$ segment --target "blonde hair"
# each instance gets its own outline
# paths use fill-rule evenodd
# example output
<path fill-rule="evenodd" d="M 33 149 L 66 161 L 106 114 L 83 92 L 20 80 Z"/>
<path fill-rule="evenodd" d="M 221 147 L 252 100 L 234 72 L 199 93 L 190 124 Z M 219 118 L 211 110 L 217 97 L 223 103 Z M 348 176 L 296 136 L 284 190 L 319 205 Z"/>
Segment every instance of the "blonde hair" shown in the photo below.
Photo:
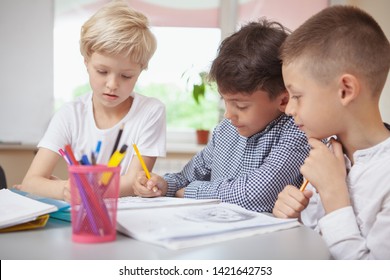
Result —
<path fill-rule="evenodd" d="M 112 1 L 101 8 L 88 20 L 84 24 L 81 29 L 80 44 L 80 52 L 86 60 L 95 52 L 102 53 L 108 55 L 125 55 L 133 62 L 141 65 L 142 69 L 147 69 L 150 58 L 153 56 L 157 46 L 156 40 L 149 28 L 149 23 L 147 17 L 141 13 L 132 9 L 123 1 Z"/>
<path fill-rule="evenodd" d="M 338 75 L 347 72 L 356 76 L 367 84 L 373 94 L 380 94 L 384 86 L 389 71 L 390 63 L 390 45 L 388 39 L 376 21 L 368 14 L 362 10 L 352 6 L 340 6 L 336 5 L 327 8 L 313 16 L 291 34 L 282 45 L 281 54 L 282 64 L 287 65 L 299 59 L 316 80 L 325 84 L 329 82 Z"/>

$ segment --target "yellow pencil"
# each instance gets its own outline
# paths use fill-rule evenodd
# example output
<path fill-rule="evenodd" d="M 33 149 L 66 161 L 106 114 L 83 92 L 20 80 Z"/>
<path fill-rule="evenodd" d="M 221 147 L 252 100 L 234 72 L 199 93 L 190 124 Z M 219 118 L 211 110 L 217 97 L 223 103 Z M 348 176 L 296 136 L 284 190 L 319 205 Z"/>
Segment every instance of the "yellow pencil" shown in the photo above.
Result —
<path fill-rule="evenodd" d="M 145 173 L 147 178 L 150 179 L 151 177 L 148 169 L 135 143 L 134 142 L 133 147 L 134 149 L 138 158 Z M 157 185 L 156 187 L 155 185 L 152 189 L 153 192 L 156 192 L 158 189 Z"/>
<path fill-rule="evenodd" d="M 304 181 L 300 188 L 300 191 L 303 192 L 304 191 L 306 187 L 309 182 L 307 179 L 304 179 Z"/>
<path fill-rule="evenodd" d="M 126 151 L 128 146 L 124 144 L 119 151 L 117 150 L 111 157 L 107 165 L 109 167 L 114 167 L 119 166 L 119 165 L 124 157 L 125 157 Z M 104 172 L 102 176 L 101 182 L 103 185 L 107 185 L 109 182 L 113 174 L 111 173 L 113 172 Z"/>
<path fill-rule="evenodd" d="M 133 144 L 133 147 L 140 162 L 143 169 L 145 173 L 147 178 L 150 179 L 151 177 L 149 172 L 141 155 L 136 145 L 137 144 Z"/>

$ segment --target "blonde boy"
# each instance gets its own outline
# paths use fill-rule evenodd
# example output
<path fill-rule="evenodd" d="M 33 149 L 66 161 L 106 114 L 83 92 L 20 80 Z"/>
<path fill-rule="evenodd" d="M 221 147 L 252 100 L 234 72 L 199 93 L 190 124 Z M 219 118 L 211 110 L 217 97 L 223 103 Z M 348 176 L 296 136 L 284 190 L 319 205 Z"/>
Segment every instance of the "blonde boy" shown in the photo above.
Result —
<path fill-rule="evenodd" d="M 146 67 L 156 48 L 156 41 L 148 26 L 148 20 L 144 15 L 131 9 L 122 1 L 114 1 L 105 5 L 84 24 L 81 30 L 80 47 L 89 77 L 92 93 L 64 106 L 54 116 L 44 136 L 38 145 L 39 149 L 19 189 L 29 192 L 58 199 L 70 200 L 69 180 L 61 180 L 51 175 L 60 157 L 59 150 L 70 144 L 78 160 L 84 152 L 89 157 L 99 141 L 103 142 L 96 162 L 100 164 L 106 164 L 109 160 L 119 130 L 123 127 L 122 137 L 118 145 L 118 149 L 126 143 L 130 148 L 133 140 L 143 154 L 147 167 L 151 170 L 157 157 L 165 155 L 165 108 L 160 101 L 137 94 L 133 90 L 139 76 Z M 135 173 L 143 169 L 137 157 L 133 157 L 133 150 L 129 148 L 121 164 L 120 195 L 132 195 Z"/>
<path fill-rule="evenodd" d="M 332 6 L 315 15 L 290 35 L 282 47 L 283 75 L 290 97 L 286 112 L 294 117 L 295 122 L 306 134 L 312 149 L 309 156 L 301 168 L 301 172 L 312 184 L 303 192 L 289 185 L 279 195 L 273 211 L 274 216 L 284 218 L 300 217 L 303 223 L 314 228 L 320 232 L 335 259 L 390 259 L 390 130 L 382 121 L 379 109 L 379 99 L 387 77 L 390 65 L 390 46 L 388 40 L 379 26 L 371 16 L 358 8 L 347 6 Z M 331 148 L 327 148 L 320 140 L 334 135 L 338 140 L 331 140 Z"/>

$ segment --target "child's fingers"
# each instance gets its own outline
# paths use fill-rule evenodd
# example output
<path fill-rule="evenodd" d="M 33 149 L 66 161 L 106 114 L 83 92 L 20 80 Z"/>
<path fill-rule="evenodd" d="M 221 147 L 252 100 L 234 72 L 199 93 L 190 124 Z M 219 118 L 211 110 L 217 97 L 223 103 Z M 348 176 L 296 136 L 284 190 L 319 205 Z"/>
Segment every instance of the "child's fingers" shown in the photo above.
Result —
<path fill-rule="evenodd" d="M 134 189 L 134 193 L 136 196 L 147 197 L 152 197 L 161 196 L 162 194 L 160 190 L 159 189 L 155 190 L 150 189 L 145 186 L 147 185 L 143 185 L 137 184 L 136 185 Z"/>
<path fill-rule="evenodd" d="M 282 219 L 293 218 L 298 218 L 300 212 L 299 212 L 285 204 L 281 203 L 279 200 L 275 203 L 275 207 L 273 209 L 273 215 L 278 218 L 284 218 Z"/>
<path fill-rule="evenodd" d="M 145 186 L 146 186 L 146 185 L 148 181 L 148 180 L 144 171 L 139 171 L 137 177 L 137 181 L 140 185 Z"/>
<path fill-rule="evenodd" d="M 331 141 L 332 150 L 337 159 L 343 162 L 344 162 L 344 154 L 342 146 L 339 142 L 332 138 Z"/>
<path fill-rule="evenodd" d="M 146 186 L 147 189 L 154 192 L 158 191 L 159 188 L 157 187 L 157 183 L 155 182 L 151 179 L 147 181 Z"/>
<path fill-rule="evenodd" d="M 137 175 L 137 178 L 133 188 L 134 192 L 135 195 L 145 197 L 149 197 L 160 196 L 161 192 L 153 188 L 155 186 L 152 181 L 148 180 L 144 171 L 139 171 Z"/>
<path fill-rule="evenodd" d="M 306 208 L 307 205 L 312 194 L 312 192 L 307 190 L 304 192 L 299 191 L 295 186 L 286 186 L 284 190 L 279 194 L 273 210 L 273 214 L 277 217 L 282 218 L 298 218 L 302 210 Z"/>
<path fill-rule="evenodd" d="M 312 149 L 315 149 L 324 148 L 328 149 L 326 145 L 327 144 L 325 144 L 320 140 L 314 138 L 310 138 L 309 137 L 308 142 Z M 332 140 L 334 140 L 333 137 Z"/>
<path fill-rule="evenodd" d="M 304 190 L 306 191 L 303 191 L 304 196 L 307 198 L 308 201 L 313 195 L 313 191 L 309 190 Z"/>

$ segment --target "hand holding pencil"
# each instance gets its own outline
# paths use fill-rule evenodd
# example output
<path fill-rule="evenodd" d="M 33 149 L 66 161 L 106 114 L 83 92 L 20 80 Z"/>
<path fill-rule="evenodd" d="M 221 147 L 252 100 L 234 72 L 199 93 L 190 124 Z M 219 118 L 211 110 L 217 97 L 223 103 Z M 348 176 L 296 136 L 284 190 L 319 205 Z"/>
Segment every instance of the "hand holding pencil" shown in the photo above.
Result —
<path fill-rule="evenodd" d="M 304 178 L 304 181 L 302 185 L 301 185 L 299 190 L 302 192 L 305 190 L 309 182 L 308 179 Z M 335 142 L 336 140 L 332 137 L 328 139 L 322 144 L 325 144 L 327 149 L 329 149 L 330 146 L 332 141 Z M 317 142 L 316 145 L 320 145 L 321 147 L 321 142 L 323 141 L 315 140 Z M 320 160 L 316 160 L 316 162 L 321 162 Z M 313 143 L 314 140 L 309 140 Z M 312 156 L 314 155 L 310 155 L 308 156 Z M 313 150 L 313 147 L 312 148 Z"/>
<path fill-rule="evenodd" d="M 144 171 L 147 178 L 149 181 L 151 178 L 151 176 L 149 171 L 140 153 L 136 144 L 134 143 L 133 142 L 133 147 L 136 154 Z M 153 192 L 157 192 L 158 190 L 157 186 L 153 186 L 152 189 Z"/>
<path fill-rule="evenodd" d="M 311 191 L 304 191 L 306 192 L 301 191 L 295 186 L 291 185 L 287 185 L 278 195 L 278 196 L 272 211 L 273 215 L 278 218 L 300 218 L 301 211 L 305 209 L 309 203 L 310 198 L 314 193 Z"/>
<path fill-rule="evenodd" d="M 282 192 L 280 192 L 276 201 L 272 212 L 276 218 L 296 218 L 300 217 L 300 212 L 306 208 L 313 193 L 312 191 L 305 191 L 309 181 L 306 177 L 303 183 L 298 190 L 295 186 L 289 185 L 284 188 Z M 309 144 L 311 145 L 312 149 L 309 156 L 311 158 L 308 162 L 306 158 L 305 164 L 301 168 L 302 174 L 306 175 L 310 174 L 310 178 L 314 180 L 314 182 L 318 182 L 319 177 L 317 176 L 321 173 L 321 180 L 329 181 L 329 176 L 323 165 L 325 155 L 333 155 L 333 152 L 329 152 L 330 145 L 336 141 L 331 138 L 323 144 L 323 141 L 313 139 L 309 139 Z M 330 165 L 335 166 L 334 161 Z M 341 151 L 340 155 L 342 155 Z"/>
<path fill-rule="evenodd" d="M 145 172 L 140 170 L 136 176 L 136 180 L 133 186 L 134 195 L 142 197 L 154 197 L 165 196 L 167 192 L 168 187 L 167 183 L 164 179 L 164 178 L 154 173 L 150 173 L 150 179 L 147 178 Z"/>

